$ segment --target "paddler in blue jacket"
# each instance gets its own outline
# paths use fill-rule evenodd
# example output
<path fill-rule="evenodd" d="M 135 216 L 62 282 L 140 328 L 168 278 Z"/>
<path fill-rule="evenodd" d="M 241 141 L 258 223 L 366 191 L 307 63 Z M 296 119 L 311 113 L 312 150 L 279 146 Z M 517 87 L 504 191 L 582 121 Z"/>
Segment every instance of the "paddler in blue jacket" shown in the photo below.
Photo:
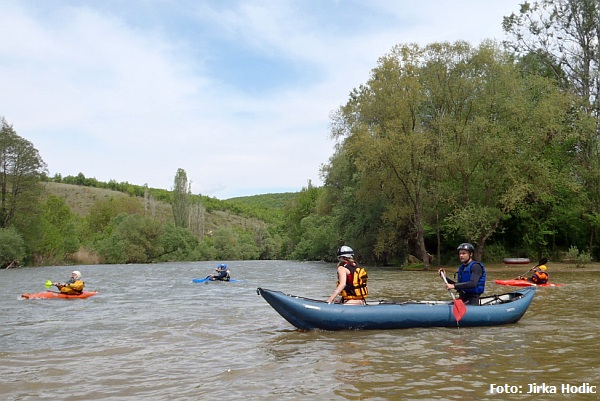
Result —
<path fill-rule="evenodd" d="M 466 305 L 479 305 L 479 299 L 481 295 L 485 290 L 486 272 L 484 265 L 480 262 L 473 260 L 474 246 L 469 243 L 462 243 L 457 248 L 461 264 L 456 275 L 457 281 L 452 280 L 448 278 L 447 289 L 455 289 L 459 292 L 459 297 Z M 439 274 L 445 273 L 445 269 L 442 268 L 438 270 Z"/>
<path fill-rule="evenodd" d="M 215 270 L 217 274 L 210 274 L 209 276 L 211 281 L 219 280 L 222 281 L 229 281 L 230 279 L 230 274 L 227 268 L 227 264 L 219 264 L 217 268 Z"/>

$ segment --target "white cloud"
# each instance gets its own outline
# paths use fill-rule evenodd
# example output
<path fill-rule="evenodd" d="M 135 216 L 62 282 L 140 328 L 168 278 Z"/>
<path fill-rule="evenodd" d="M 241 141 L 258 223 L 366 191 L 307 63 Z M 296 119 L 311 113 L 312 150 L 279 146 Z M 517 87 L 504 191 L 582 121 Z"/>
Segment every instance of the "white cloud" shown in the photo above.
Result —
<path fill-rule="evenodd" d="M 351 89 L 365 82 L 378 59 L 395 44 L 414 41 L 424 44 L 435 41 L 465 39 L 475 44 L 500 32 L 501 17 L 515 11 L 519 1 L 427 1 L 421 2 L 363 1 L 245 1 L 233 2 L 206 1 L 132 2 L 73 2 L 31 3 L 9 0 L 3 9 L 3 23 L 0 28 L 0 70 L 3 82 L 0 94 L 0 112 L 20 135 L 33 142 L 49 166 L 50 174 L 75 175 L 80 172 L 103 181 L 112 179 L 170 190 L 177 168 L 185 169 L 195 192 L 222 198 L 268 192 L 298 191 L 310 180 L 319 185 L 319 166 L 334 152 L 328 129 L 330 112 L 345 102 Z"/>

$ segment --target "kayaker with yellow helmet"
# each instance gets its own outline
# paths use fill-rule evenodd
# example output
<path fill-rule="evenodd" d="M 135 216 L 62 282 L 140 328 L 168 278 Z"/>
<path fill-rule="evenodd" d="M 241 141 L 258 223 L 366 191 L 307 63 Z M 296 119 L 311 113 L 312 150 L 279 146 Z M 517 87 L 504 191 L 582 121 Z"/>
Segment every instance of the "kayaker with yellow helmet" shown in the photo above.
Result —
<path fill-rule="evenodd" d="M 549 274 L 547 271 L 547 267 L 545 263 L 547 263 L 547 259 L 545 257 L 540 263 L 540 264 L 529 269 L 534 271 L 533 275 L 529 278 L 523 275 L 516 278 L 519 280 L 526 280 L 535 284 L 544 284 L 548 283 L 549 278 Z"/>
<path fill-rule="evenodd" d="M 77 271 L 73 271 L 69 280 L 65 283 L 55 282 L 51 284 L 58 288 L 61 293 L 71 295 L 77 295 L 82 294 L 85 284 L 82 280 L 81 272 Z"/>
<path fill-rule="evenodd" d="M 534 268 L 534 272 L 530 279 L 533 283 L 538 284 L 545 284 L 547 283 L 549 279 L 549 275 L 547 271 L 547 266 L 543 264 Z"/>

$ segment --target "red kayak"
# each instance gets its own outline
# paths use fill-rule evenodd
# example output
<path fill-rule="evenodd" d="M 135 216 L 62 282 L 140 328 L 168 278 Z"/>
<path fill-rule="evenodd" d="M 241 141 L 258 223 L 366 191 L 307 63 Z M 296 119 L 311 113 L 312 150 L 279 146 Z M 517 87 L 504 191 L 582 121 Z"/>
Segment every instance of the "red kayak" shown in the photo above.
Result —
<path fill-rule="evenodd" d="M 548 283 L 542 284 L 536 284 L 528 280 L 518 279 L 510 279 L 506 280 L 494 280 L 495 283 L 500 285 L 504 285 L 522 287 L 534 286 L 541 287 L 554 287 L 563 286 L 563 284 Z"/>
<path fill-rule="evenodd" d="M 72 299 L 87 298 L 97 294 L 99 291 L 83 291 L 83 294 L 72 295 L 51 291 L 44 291 L 46 292 L 34 293 L 26 293 L 21 295 L 22 298 L 31 299 L 52 299 L 56 298 L 65 299 Z"/>

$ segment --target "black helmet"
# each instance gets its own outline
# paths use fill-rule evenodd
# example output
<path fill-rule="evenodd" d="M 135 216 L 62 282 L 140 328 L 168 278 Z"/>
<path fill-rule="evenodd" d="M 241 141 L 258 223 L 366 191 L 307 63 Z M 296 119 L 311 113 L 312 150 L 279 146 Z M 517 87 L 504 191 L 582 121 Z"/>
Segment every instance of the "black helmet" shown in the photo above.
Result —
<path fill-rule="evenodd" d="M 473 245 L 469 243 L 461 243 L 457 248 L 458 251 L 463 250 L 465 250 L 471 253 L 474 253 L 475 250 Z"/>

